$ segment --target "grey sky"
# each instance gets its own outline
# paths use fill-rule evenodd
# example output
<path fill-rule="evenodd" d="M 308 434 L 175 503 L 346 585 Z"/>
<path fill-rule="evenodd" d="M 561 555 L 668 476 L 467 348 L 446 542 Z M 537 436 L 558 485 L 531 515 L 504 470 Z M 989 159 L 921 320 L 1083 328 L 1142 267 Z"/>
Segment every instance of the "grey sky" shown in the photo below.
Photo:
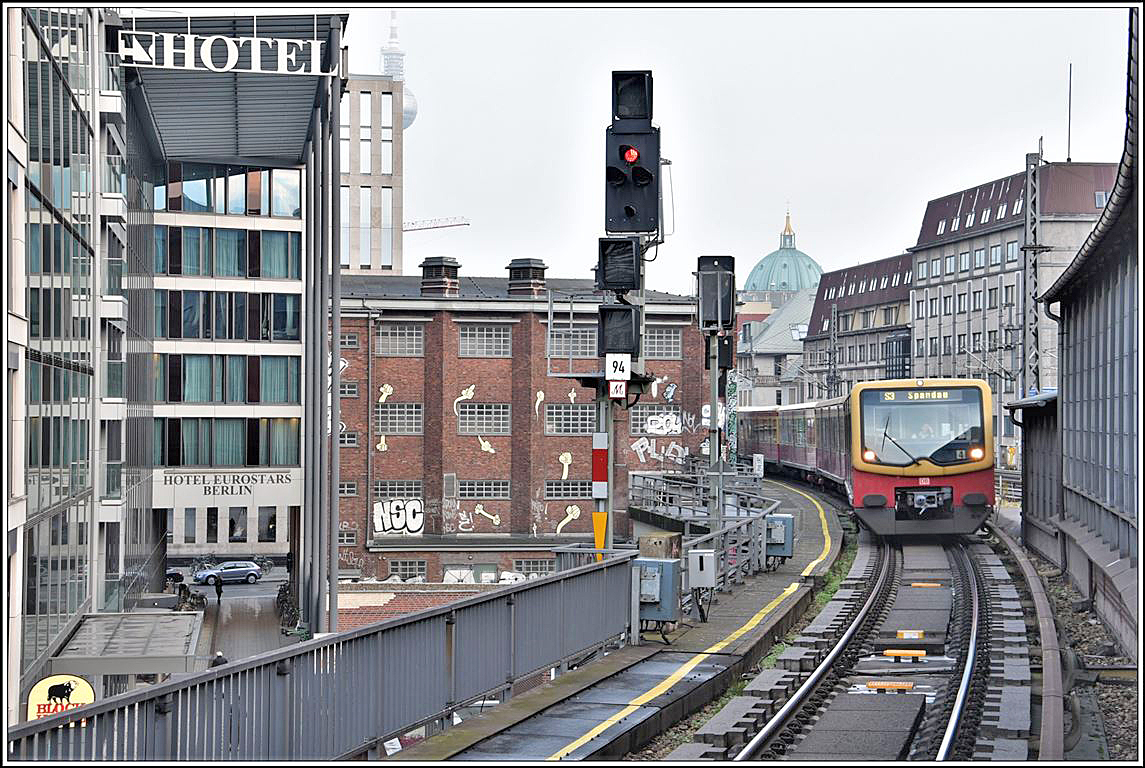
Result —
<path fill-rule="evenodd" d="M 471 227 L 408 233 L 404 241 L 405 273 L 414 273 L 424 256 L 450 255 L 462 262 L 462 275 L 502 275 L 513 257 L 540 257 L 555 277 L 589 277 L 603 223 L 604 130 L 609 120 L 610 70 L 651 68 L 654 78 L 654 122 L 661 127 L 663 155 L 672 159 L 677 227 L 648 271 L 651 288 L 689 293 L 697 254 L 734 254 L 739 285 L 759 258 L 778 247 L 785 206 L 790 201 L 797 246 L 829 270 L 900 253 L 915 243 L 927 200 L 1019 171 L 1043 134 L 1047 160 L 1065 160 L 1068 62 L 1073 61 L 1072 158 L 1079 161 L 1118 161 L 1123 137 L 1127 25 L 1126 8 L 928 9 L 629 8 L 627 9 L 398 9 L 399 34 L 406 56 L 406 83 L 418 99 L 419 115 L 405 137 L 405 219 L 466 216 Z M 347 41 L 352 72 L 380 72 L 378 50 L 388 37 L 388 8 L 352 9 Z"/>

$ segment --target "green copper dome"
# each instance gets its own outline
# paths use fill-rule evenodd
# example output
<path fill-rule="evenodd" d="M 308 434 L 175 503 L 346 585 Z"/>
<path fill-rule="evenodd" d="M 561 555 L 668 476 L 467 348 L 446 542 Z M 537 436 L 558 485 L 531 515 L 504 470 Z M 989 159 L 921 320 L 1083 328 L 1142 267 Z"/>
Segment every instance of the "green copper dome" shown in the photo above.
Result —
<path fill-rule="evenodd" d="M 799 291 L 817 286 L 823 270 L 811 257 L 795 248 L 794 236 L 788 212 L 785 229 L 781 234 L 780 248 L 761 259 L 749 274 L 743 288 L 744 291 Z"/>

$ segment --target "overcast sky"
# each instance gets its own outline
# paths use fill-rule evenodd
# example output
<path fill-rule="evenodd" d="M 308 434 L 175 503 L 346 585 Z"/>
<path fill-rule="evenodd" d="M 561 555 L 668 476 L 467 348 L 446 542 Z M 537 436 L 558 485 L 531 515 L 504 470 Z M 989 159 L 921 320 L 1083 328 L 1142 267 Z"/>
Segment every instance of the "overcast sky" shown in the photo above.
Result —
<path fill-rule="evenodd" d="M 403 270 L 410 275 L 427 255 L 448 255 L 460 260 L 462 274 L 499 276 L 513 257 L 542 258 L 551 277 L 591 277 L 597 238 L 603 235 L 604 133 L 610 117 L 610 71 L 649 68 L 654 76 L 654 121 L 661 129 L 663 156 L 671 159 L 677 227 L 647 271 L 649 287 L 688 294 L 698 254 L 735 255 L 739 286 L 758 259 L 777 248 L 789 200 L 797 246 L 827 271 L 897 254 L 915 243 L 927 200 L 1023 170 L 1024 153 L 1036 151 L 1041 135 L 1047 160 L 1066 159 L 1068 66 L 1073 61 L 1072 159 L 1118 162 L 1123 139 L 1128 11 L 1123 8 L 774 9 L 763 8 L 399 9 L 399 35 L 406 54 L 406 84 L 417 96 L 418 116 L 404 138 L 405 220 L 464 215 L 471 227 L 406 233 Z M 379 48 L 388 38 L 389 8 L 352 9 L 347 41 L 352 73 L 380 73 Z"/>

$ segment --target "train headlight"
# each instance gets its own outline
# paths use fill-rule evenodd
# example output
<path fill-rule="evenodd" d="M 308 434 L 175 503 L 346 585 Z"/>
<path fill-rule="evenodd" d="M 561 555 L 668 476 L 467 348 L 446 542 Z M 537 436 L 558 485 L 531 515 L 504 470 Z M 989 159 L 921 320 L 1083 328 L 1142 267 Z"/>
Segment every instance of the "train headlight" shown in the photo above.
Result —
<path fill-rule="evenodd" d="M 872 450 L 868 449 L 863 452 L 862 457 L 864 461 L 871 463 L 875 462 L 877 458 L 876 453 Z"/>
<path fill-rule="evenodd" d="M 981 447 L 977 447 L 977 446 L 970 449 L 969 456 L 974 460 L 980 460 L 984 458 L 984 451 Z"/>

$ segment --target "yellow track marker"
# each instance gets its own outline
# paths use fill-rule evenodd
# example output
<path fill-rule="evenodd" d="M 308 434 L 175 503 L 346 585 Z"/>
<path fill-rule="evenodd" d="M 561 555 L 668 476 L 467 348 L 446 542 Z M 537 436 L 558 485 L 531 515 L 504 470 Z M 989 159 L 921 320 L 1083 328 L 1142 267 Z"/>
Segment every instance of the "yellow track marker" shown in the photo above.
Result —
<path fill-rule="evenodd" d="M 632 699 L 628 705 L 566 746 L 549 756 L 547 760 L 560 760 L 638 710 L 642 706 L 665 693 L 692 670 L 711 655 L 719 652 L 756 626 L 783 601 L 797 590 L 802 585 L 792 582 L 788 587 L 744 624 L 726 637 L 690 659 L 654 687 L 642 694 Z"/>
<path fill-rule="evenodd" d="M 909 649 L 903 650 L 887 649 L 883 651 L 883 655 L 887 657 L 908 658 L 924 658 L 926 654 L 925 650 L 913 650 Z"/>
<path fill-rule="evenodd" d="M 939 588 L 943 586 L 938 583 L 928 582 L 913 582 L 909 585 L 912 587 L 925 588 Z"/>
<path fill-rule="evenodd" d="M 920 640 L 924 638 L 925 634 L 925 630 L 898 630 L 896 634 L 898 639 L 905 639 Z"/>
<path fill-rule="evenodd" d="M 869 681 L 866 686 L 870 689 L 905 690 L 913 689 L 913 682 L 897 681 Z"/>

